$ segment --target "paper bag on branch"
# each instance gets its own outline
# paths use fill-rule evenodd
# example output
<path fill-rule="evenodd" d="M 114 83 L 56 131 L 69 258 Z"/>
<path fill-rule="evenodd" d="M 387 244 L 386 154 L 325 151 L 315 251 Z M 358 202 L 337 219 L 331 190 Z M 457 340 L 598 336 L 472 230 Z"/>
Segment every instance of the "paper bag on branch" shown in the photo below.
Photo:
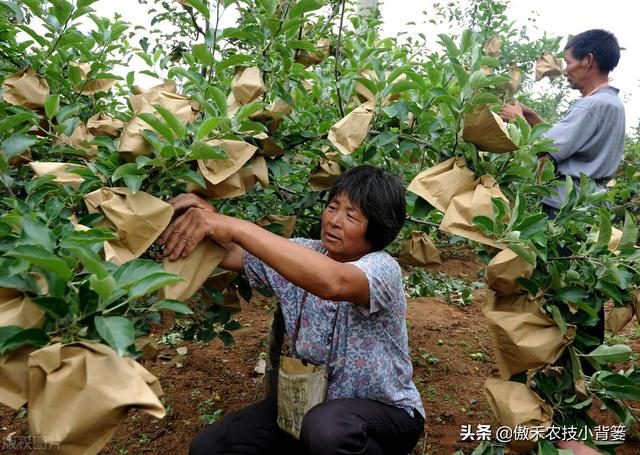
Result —
<path fill-rule="evenodd" d="M 238 171 L 238 173 L 241 177 L 243 182 L 245 192 L 249 192 L 255 184 L 259 182 L 263 188 L 269 187 L 268 169 L 265 158 L 261 156 L 255 156 L 249 164 L 249 166 L 245 166 Z"/>
<path fill-rule="evenodd" d="M 137 408 L 157 418 L 163 418 L 166 412 L 158 398 L 162 393 L 158 380 L 138 363 L 131 359 L 120 357 L 109 347 L 103 344 L 82 342 L 64 346 L 58 343 L 33 352 L 29 357 L 28 387 L 29 421 L 32 434 L 58 446 L 53 452 L 61 454 L 97 454 L 115 433 L 119 425 L 130 409 Z"/>
<path fill-rule="evenodd" d="M 497 153 L 502 153 L 511 152 L 517 150 L 518 146 L 512 142 L 505 124 L 498 114 L 491 111 L 486 104 L 475 106 L 473 113 L 464 116 L 463 140 L 475 144 L 477 149 Z"/>
<path fill-rule="evenodd" d="M 54 145 L 65 144 L 79 150 L 84 151 L 91 156 L 96 156 L 98 152 L 98 147 L 89 143 L 94 140 L 94 135 L 89 132 L 87 127 L 84 123 L 80 122 L 75 127 L 71 136 L 61 135 L 60 137 L 61 141 L 57 139 L 54 140 Z"/>
<path fill-rule="evenodd" d="M 535 80 L 538 81 L 547 76 L 551 81 L 563 75 L 563 66 L 562 59 L 556 58 L 549 51 L 544 51 L 536 62 L 535 67 Z"/>
<path fill-rule="evenodd" d="M 259 153 L 265 156 L 270 157 L 276 157 L 284 155 L 284 150 L 272 139 L 265 133 L 260 133 L 254 136 L 258 144 L 259 148 Z"/>
<path fill-rule="evenodd" d="M 44 324 L 45 318 L 45 314 L 39 307 L 32 303 L 28 296 L 23 292 L 13 289 L 2 288 L 0 291 L 0 327 L 12 325 L 21 327 L 25 329 L 32 328 L 41 328 Z"/>
<path fill-rule="evenodd" d="M 124 123 L 120 120 L 111 117 L 103 113 L 98 113 L 88 119 L 86 126 L 89 132 L 95 136 L 106 136 L 114 138 L 118 138 L 119 137 L 124 126 Z"/>
<path fill-rule="evenodd" d="M 500 36 L 496 35 L 486 40 L 484 44 L 484 50 L 485 54 L 491 57 L 497 57 L 500 55 L 501 51 L 502 40 Z"/>
<path fill-rule="evenodd" d="M 251 121 L 262 123 L 266 125 L 270 133 L 273 133 L 280 125 L 284 116 L 290 115 L 292 111 L 291 105 L 281 100 L 275 100 L 271 105 L 264 109 L 262 109 L 251 115 L 249 117 Z M 228 112 L 230 116 L 236 113 L 240 106 L 235 99 L 230 100 L 228 98 Z M 232 112 L 229 111 L 231 105 L 235 110 Z"/>
<path fill-rule="evenodd" d="M 198 160 L 198 167 L 206 181 L 214 185 L 218 184 L 237 172 L 242 168 L 256 152 L 258 148 L 244 141 L 221 139 L 214 139 L 205 143 L 213 147 L 220 147 L 226 154 L 228 158 L 218 159 Z"/>
<path fill-rule="evenodd" d="M 265 189 L 268 185 L 268 170 L 264 157 L 260 156 L 256 156 L 247 166 L 241 168 L 235 173 L 218 184 L 213 184 L 205 177 L 206 188 L 204 189 L 191 185 L 187 185 L 187 190 L 201 193 L 213 198 L 217 198 L 221 199 L 242 196 L 252 189 L 254 185 L 259 181 Z M 199 174 L 204 176 L 199 161 Z"/>
<path fill-rule="evenodd" d="M 177 86 L 174 80 L 166 80 L 162 83 L 147 89 L 145 89 L 139 86 L 135 85 L 133 91 L 135 95 L 140 94 L 156 92 L 167 92 L 176 93 L 177 89 Z"/>
<path fill-rule="evenodd" d="M 329 141 L 344 155 L 350 154 L 361 145 L 367 136 L 374 114 L 374 103 L 370 101 L 360 105 L 332 126 L 328 135 Z"/>
<path fill-rule="evenodd" d="M 249 104 L 257 99 L 267 91 L 263 81 L 262 76 L 259 69 L 255 67 L 236 67 L 236 74 L 231 84 L 231 89 L 234 97 L 237 102 L 242 105 Z"/>
<path fill-rule="evenodd" d="M 491 238 L 484 234 L 478 227 L 474 226 L 472 221 L 475 216 L 485 216 L 494 219 L 492 204 L 492 198 L 499 198 L 503 199 L 508 207 L 509 201 L 503 194 L 493 176 L 486 174 L 479 178 L 476 185 L 461 193 L 453 197 L 445 213 L 440 225 L 440 230 L 501 249 L 505 249 L 505 246 L 497 243 Z"/>
<path fill-rule="evenodd" d="M 11 166 L 16 166 L 29 163 L 33 161 L 33 157 L 30 149 L 27 150 L 27 151 L 19 155 L 9 158 L 7 162 Z"/>
<path fill-rule="evenodd" d="M 163 268 L 165 272 L 175 274 L 182 276 L 184 280 L 165 287 L 161 291 L 160 298 L 184 301 L 188 299 L 197 292 L 224 258 L 226 253 L 225 249 L 216 243 L 206 239 L 199 243 L 190 255 L 186 257 L 181 257 L 174 261 L 166 257 L 163 261 Z"/>
<path fill-rule="evenodd" d="M 425 232 L 419 231 L 413 231 L 408 238 L 404 241 L 399 258 L 399 263 L 414 266 L 423 267 L 428 270 L 437 269 L 441 264 L 441 259 L 437 248 L 429 236 Z"/>
<path fill-rule="evenodd" d="M 517 92 L 521 86 L 523 78 L 522 74 L 517 65 L 511 65 L 508 70 L 508 74 L 511 79 L 509 82 L 503 83 L 498 86 L 499 89 L 508 93 L 511 99 Z"/>
<path fill-rule="evenodd" d="M 485 277 L 488 287 L 496 291 L 498 295 L 511 295 L 523 290 L 516 280 L 521 277 L 528 278 L 533 274 L 533 267 L 525 260 L 510 249 L 505 249 L 497 254 L 489 263 L 485 271 Z"/>
<path fill-rule="evenodd" d="M 149 336 L 137 337 L 135 341 L 135 346 L 137 350 L 142 352 L 142 355 L 137 359 L 142 360 L 154 360 L 157 356 L 160 351 L 160 349 L 156 341 L 153 337 Z"/>
<path fill-rule="evenodd" d="M 212 274 L 205 282 L 204 286 L 210 288 L 217 290 L 220 292 L 224 291 L 237 277 L 238 273 L 226 270 L 225 270 Z"/>
<path fill-rule="evenodd" d="M 541 434 L 545 434 L 547 428 L 552 425 L 553 411 L 551 407 L 526 385 L 521 383 L 500 380 L 495 378 L 489 378 L 485 380 L 484 391 L 490 406 L 500 425 L 509 427 L 513 429 L 517 426 L 525 426 L 529 428 L 540 427 L 544 429 Z M 537 435 L 533 432 L 529 432 L 535 439 L 523 441 L 512 441 L 509 447 L 516 453 L 523 453 L 535 447 L 537 443 Z"/>
<path fill-rule="evenodd" d="M 308 183 L 312 191 L 322 191 L 330 189 L 336 179 L 342 172 L 340 165 L 338 163 L 320 158 L 317 166 L 311 174 Z"/>
<path fill-rule="evenodd" d="M 0 357 L 0 403 L 10 407 L 15 410 L 20 409 L 27 401 L 28 364 L 27 363 L 29 354 L 36 349 L 31 346 L 24 346 L 16 350 L 6 353 Z"/>
<path fill-rule="evenodd" d="M 608 250 L 612 252 L 616 251 L 622 238 L 623 232 L 623 231 L 612 226 L 611 231 L 611 235 L 610 240 L 608 244 Z"/>
<path fill-rule="evenodd" d="M 418 174 L 411 182 L 408 187 L 408 190 L 416 194 L 427 201 L 433 206 L 442 212 L 446 211 L 452 198 L 456 195 L 468 189 L 475 181 L 475 176 L 474 172 L 467 168 L 465 159 L 462 157 L 453 157 L 434 166 Z"/>
<path fill-rule="evenodd" d="M 51 174 L 57 176 L 52 182 L 62 185 L 67 184 L 77 190 L 84 180 L 80 175 L 68 171 L 75 169 L 89 169 L 84 166 L 75 164 L 59 162 L 34 162 L 28 163 L 36 175 L 36 176 L 40 177 Z"/>
<path fill-rule="evenodd" d="M 501 297 L 497 296 L 490 288 L 486 290 L 487 301 L 481 309 L 488 322 L 489 332 L 494 346 L 497 364 L 502 378 L 507 379 L 513 375 L 530 369 L 552 364 L 558 360 L 564 350 L 572 341 L 575 335 L 575 326 L 569 325 L 566 334 L 562 332 L 553 319 L 544 314 L 541 308 L 542 299 L 533 297 L 527 294 L 517 294 Z"/>
<path fill-rule="evenodd" d="M 306 67 L 320 63 L 329 55 L 331 42 L 328 38 L 321 38 L 316 44 L 316 52 L 311 52 L 304 50 L 299 51 L 296 56 L 295 61 L 305 66 Z"/>
<path fill-rule="evenodd" d="M 89 96 L 101 92 L 106 92 L 118 81 L 115 79 L 106 78 L 92 79 L 85 83 L 86 80 L 91 70 L 91 65 L 88 63 L 76 64 L 78 63 L 71 63 L 71 65 L 79 68 L 81 80 L 75 87 L 76 90 L 82 90 L 81 94 Z"/>
<path fill-rule="evenodd" d="M 98 225 L 113 228 L 118 234 L 119 240 L 104 241 L 105 259 L 119 265 L 138 257 L 150 246 L 169 224 L 173 214 L 173 210 L 169 204 L 153 196 L 141 191 L 134 193 L 127 188 L 121 187 L 109 188 L 105 187 L 88 194 L 84 198 L 89 213 L 101 213 L 105 218 Z"/>
<path fill-rule="evenodd" d="M 49 93 L 49 86 L 45 79 L 36 74 L 33 68 L 29 67 L 6 77 L 2 85 L 5 90 L 2 94 L 2 98 L 9 104 L 20 105 L 26 108 L 35 110 L 44 108 L 44 103 Z"/>
<path fill-rule="evenodd" d="M 609 313 L 606 318 L 606 322 L 613 335 L 616 335 L 623 330 L 632 319 L 634 314 L 634 309 L 632 305 L 628 305 L 621 307 L 614 307 Z"/>
<path fill-rule="evenodd" d="M 287 216 L 270 214 L 262 217 L 256 220 L 255 224 L 259 226 L 264 227 L 271 225 L 279 225 L 281 229 L 278 234 L 286 238 L 290 238 L 294 231 L 296 219 L 296 216 Z"/>

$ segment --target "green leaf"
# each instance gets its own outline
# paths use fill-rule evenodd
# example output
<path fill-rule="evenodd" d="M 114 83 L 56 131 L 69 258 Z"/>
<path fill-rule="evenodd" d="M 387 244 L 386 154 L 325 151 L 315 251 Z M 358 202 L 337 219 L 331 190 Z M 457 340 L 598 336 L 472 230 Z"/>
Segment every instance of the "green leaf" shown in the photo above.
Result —
<path fill-rule="evenodd" d="M 0 346 L 1 346 L 9 339 L 15 335 L 23 330 L 23 328 L 19 326 L 11 325 L 9 326 L 1 326 L 0 329 Z"/>
<path fill-rule="evenodd" d="M 617 374 L 604 371 L 600 371 L 596 377 L 597 382 L 606 390 L 606 395 L 612 398 L 622 400 L 640 400 L 640 388 L 629 378 L 621 374 Z"/>
<path fill-rule="evenodd" d="M 536 257 L 526 248 L 520 244 L 514 243 L 510 243 L 508 247 L 531 265 L 531 266 L 535 268 L 536 261 Z"/>
<path fill-rule="evenodd" d="M 457 57 L 460 53 L 457 47 L 453 41 L 448 35 L 444 34 L 439 34 L 440 42 L 445 48 L 448 56 L 453 58 Z"/>
<path fill-rule="evenodd" d="M 153 261 L 144 259 L 135 259 L 119 266 L 113 275 L 118 287 L 128 290 L 132 285 L 148 276 L 152 274 L 163 272 L 163 269 L 161 265 Z"/>
<path fill-rule="evenodd" d="M 484 216 L 475 216 L 472 220 L 473 225 L 478 226 L 485 234 L 489 235 L 493 235 L 494 231 L 494 221 L 489 218 L 490 217 Z"/>
<path fill-rule="evenodd" d="M 225 69 L 231 66 L 235 66 L 244 64 L 253 60 L 253 56 L 241 54 L 236 54 L 227 58 L 220 62 L 216 66 L 216 71 L 219 75 Z"/>
<path fill-rule="evenodd" d="M 69 280 L 72 276 L 72 272 L 64 261 L 55 255 L 47 251 L 43 247 L 32 245 L 21 245 L 4 254 L 7 256 L 26 260 L 34 265 L 50 271 L 56 274 L 65 280 Z"/>
<path fill-rule="evenodd" d="M 472 105 L 487 104 L 495 104 L 500 103 L 500 99 L 494 94 L 489 92 L 478 92 L 471 100 Z"/>
<path fill-rule="evenodd" d="M 622 237 L 619 244 L 618 249 L 622 251 L 633 249 L 636 242 L 638 238 L 638 228 L 634 221 L 634 217 L 627 211 L 625 211 L 625 218 Z"/>
<path fill-rule="evenodd" d="M 595 247 L 596 250 L 600 250 L 607 249 L 608 244 L 611 238 L 612 231 L 610 217 L 607 211 L 603 209 L 599 209 L 599 223 L 598 230 L 599 228 L 598 238 Z"/>
<path fill-rule="evenodd" d="M 64 299 L 56 297 L 43 296 L 41 297 L 32 298 L 31 301 L 40 308 L 55 319 L 63 318 L 69 313 L 70 309 L 69 305 Z"/>
<path fill-rule="evenodd" d="M 632 350 L 630 346 L 619 344 L 617 345 L 609 346 L 602 344 L 588 354 L 578 354 L 584 357 L 587 357 L 592 359 L 600 364 L 613 363 L 618 363 L 627 361 L 632 354 Z"/>
<path fill-rule="evenodd" d="M 319 0 L 300 0 L 290 9 L 289 14 L 289 18 L 294 18 L 308 12 L 316 10 L 322 7 L 325 1 Z"/>
<path fill-rule="evenodd" d="M 7 352 L 15 350 L 26 345 L 30 345 L 38 347 L 42 347 L 48 344 L 51 340 L 44 330 L 36 328 L 31 328 L 22 330 L 5 339 L 5 340 L 0 347 L 0 356 Z M 15 331 L 14 326 L 9 326 L 8 329 Z M 0 330 L 4 331 L 7 327 L 2 327 Z"/>
<path fill-rule="evenodd" d="M 288 47 L 292 49 L 300 49 L 305 50 L 312 53 L 316 53 L 317 52 L 317 48 L 316 47 L 311 41 L 302 39 L 304 40 L 293 40 L 288 43 Z"/>
<path fill-rule="evenodd" d="M 129 299 L 137 298 L 155 291 L 161 288 L 184 280 L 181 276 L 163 272 L 156 273 L 146 276 L 135 283 L 129 290 Z"/>
<path fill-rule="evenodd" d="M 117 287 L 116 283 L 114 278 L 109 275 L 103 278 L 99 278 L 96 274 L 92 274 L 89 280 L 90 288 L 96 292 L 103 300 L 107 301 Z"/>
<path fill-rule="evenodd" d="M 585 300 L 588 296 L 588 292 L 582 288 L 572 287 L 565 287 L 557 291 L 556 291 L 553 297 L 555 301 L 565 301 L 573 303 L 581 302 Z"/>
<path fill-rule="evenodd" d="M 63 240 L 63 244 L 65 247 L 69 247 L 79 243 L 84 244 L 92 244 L 99 243 L 110 240 L 118 240 L 119 237 L 117 233 L 108 228 L 102 227 L 97 227 L 82 231 L 74 231 L 65 236 Z"/>
<path fill-rule="evenodd" d="M 235 118 L 237 122 L 241 122 L 246 119 L 253 114 L 259 111 L 264 108 L 265 104 L 261 102 L 252 102 L 254 103 L 247 104 L 241 107 L 237 113 L 235 114 Z"/>
<path fill-rule="evenodd" d="M 528 278 L 520 277 L 516 279 L 516 282 L 526 290 L 530 294 L 534 296 L 538 293 L 539 289 L 539 285 L 535 281 Z"/>
<path fill-rule="evenodd" d="M 24 152 L 28 149 L 33 145 L 37 143 L 37 139 L 35 137 L 22 134 L 14 134 L 0 144 L 0 148 L 3 149 L 5 158 L 10 158 L 19 155 Z"/>
<path fill-rule="evenodd" d="M 214 59 L 213 55 L 206 43 L 199 43 L 201 44 L 196 44 L 192 46 L 192 52 L 195 58 L 202 64 L 208 66 L 212 65 L 214 63 Z"/>
<path fill-rule="evenodd" d="M 138 117 L 153 128 L 157 132 L 169 141 L 173 140 L 174 136 L 170 128 L 159 120 L 153 115 L 148 113 L 139 113 Z"/>
<path fill-rule="evenodd" d="M 176 313 L 183 314 L 194 314 L 190 307 L 179 301 L 175 300 L 163 300 L 156 303 L 149 309 L 159 311 L 172 311 Z"/>
<path fill-rule="evenodd" d="M 547 228 L 547 222 L 548 218 L 546 214 L 541 213 L 527 217 L 520 223 L 513 227 L 513 231 L 520 231 L 520 239 L 525 240 L 533 238 L 537 234 L 545 232 Z"/>
<path fill-rule="evenodd" d="M 277 0 L 257 0 L 257 3 L 260 4 L 265 11 L 269 16 L 273 16 L 275 12 L 277 5 Z"/>
<path fill-rule="evenodd" d="M 217 159 L 224 160 L 228 158 L 226 154 L 219 146 L 212 146 L 205 143 L 199 142 L 194 142 L 191 147 L 191 152 L 188 157 L 189 160 L 198 160 Z"/>
<path fill-rule="evenodd" d="M 207 137 L 210 132 L 218 127 L 218 126 L 223 125 L 230 127 L 231 123 L 229 118 L 225 117 L 209 117 L 201 124 L 197 132 L 195 139 L 199 141 Z"/>
<path fill-rule="evenodd" d="M 228 108 L 225 94 L 218 88 L 214 86 L 210 86 L 207 90 L 208 93 L 211 97 L 215 103 L 218 109 L 219 115 L 222 117 L 227 117 L 227 110 Z"/>
<path fill-rule="evenodd" d="M 53 232 L 40 222 L 27 216 L 21 217 L 23 241 L 24 244 L 29 244 L 41 246 L 49 252 L 53 252 L 55 246 L 55 242 Z"/>
<path fill-rule="evenodd" d="M 135 330 L 132 322 L 126 318 L 118 316 L 107 317 L 95 316 L 94 321 L 96 329 L 101 338 L 121 356 L 126 352 L 127 348 L 135 343 Z"/>
<path fill-rule="evenodd" d="M 136 163 L 127 163 L 118 167 L 113 173 L 111 177 L 112 182 L 116 182 L 120 179 L 128 175 L 144 175 L 147 173 L 144 169 L 140 169 Z"/>
<path fill-rule="evenodd" d="M 58 112 L 59 108 L 59 104 L 60 98 L 58 94 L 52 94 L 54 95 L 49 95 L 46 99 L 44 103 L 45 113 L 48 119 L 52 119 Z"/>
<path fill-rule="evenodd" d="M 391 95 L 400 93 L 411 90 L 419 91 L 421 87 L 415 82 L 407 80 L 403 80 L 394 84 L 389 92 Z"/>
<path fill-rule="evenodd" d="M 210 16 L 210 12 L 206 3 L 201 0 L 187 0 L 187 2 L 197 10 L 208 20 Z"/>
<path fill-rule="evenodd" d="M 169 126 L 176 134 L 178 138 L 183 139 L 186 134 L 186 130 L 184 126 L 180 120 L 172 113 L 167 109 L 159 105 L 154 105 L 154 107 L 161 115 L 165 121 Z"/>
<path fill-rule="evenodd" d="M 16 22 L 23 22 L 24 18 L 24 13 L 20 7 L 13 1 L 9 0 L 0 0 L 0 7 L 5 9 L 9 11 L 14 15 Z"/>
<path fill-rule="evenodd" d="M 567 330 L 567 326 L 566 322 L 561 313 L 558 307 L 554 305 L 550 305 L 546 308 L 551 312 L 551 314 L 554 320 L 561 330 L 563 334 L 566 334 Z"/>
<path fill-rule="evenodd" d="M 103 261 L 95 252 L 91 250 L 87 244 L 74 244 L 64 243 L 63 247 L 68 251 L 88 270 L 99 278 L 105 278 L 108 276 L 108 272 Z"/>

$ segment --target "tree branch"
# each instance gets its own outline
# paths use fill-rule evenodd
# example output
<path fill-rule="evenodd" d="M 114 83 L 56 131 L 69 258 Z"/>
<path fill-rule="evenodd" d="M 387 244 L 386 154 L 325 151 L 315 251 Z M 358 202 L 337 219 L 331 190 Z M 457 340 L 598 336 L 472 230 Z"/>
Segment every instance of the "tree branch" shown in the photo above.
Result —
<path fill-rule="evenodd" d="M 339 111 L 342 118 L 345 116 L 343 107 L 342 103 L 342 99 L 339 87 L 339 73 L 338 69 L 340 52 L 341 40 L 346 0 L 342 0 L 340 22 L 338 34 L 338 38 L 335 50 L 335 75 L 336 91 L 338 102 Z"/>

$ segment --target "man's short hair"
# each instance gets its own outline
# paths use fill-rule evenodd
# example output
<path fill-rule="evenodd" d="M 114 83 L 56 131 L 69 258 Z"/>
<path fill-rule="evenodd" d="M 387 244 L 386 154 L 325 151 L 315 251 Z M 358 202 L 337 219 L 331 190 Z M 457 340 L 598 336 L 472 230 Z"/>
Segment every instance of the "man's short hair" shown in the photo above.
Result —
<path fill-rule="evenodd" d="M 588 53 L 592 53 L 596 61 L 601 72 L 608 73 L 616 67 L 620 58 L 620 48 L 617 40 L 614 34 L 605 30 L 599 29 L 592 29 L 579 34 L 570 39 L 565 48 L 565 52 L 570 49 L 574 57 L 579 60 L 585 57 Z"/>
<path fill-rule="evenodd" d="M 386 172 L 381 168 L 369 165 L 360 165 L 352 168 L 340 174 L 332 186 L 328 196 L 328 203 L 340 194 L 344 194 L 352 203 L 356 205 L 367 218 L 368 222 L 365 238 L 373 247 L 375 251 L 382 250 L 393 241 L 401 229 L 405 219 L 405 190 L 401 179 L 397 176 Z"/>

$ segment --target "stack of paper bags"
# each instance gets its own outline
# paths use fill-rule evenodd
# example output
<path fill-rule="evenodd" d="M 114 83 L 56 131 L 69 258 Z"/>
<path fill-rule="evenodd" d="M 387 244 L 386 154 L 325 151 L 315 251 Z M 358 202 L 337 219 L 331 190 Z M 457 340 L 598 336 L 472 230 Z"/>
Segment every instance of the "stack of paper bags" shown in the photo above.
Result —
<path fill-rule="evenodd" d="M 157 418 L 164 418 L 165 410 L 158 397 L 163 394 L 158 379 L 132 359 L 120 357 L 108 346 L 96 343 L 83 342 L 68 345 L 54 344 L 31 353 L 28 360 L 28 417 L 32 434 L 48 442 L 55 453 L 68 454 L 97 454 L 112 437 L 130 409 L 139 409 Z"/>
<path fill-rule="evenodd" d="M 530 429 L 541 428 L 541 435 L 546 434 L 546 429 L 552 425 L 553 415 L 553 409 L 525 384 L 492 378 L 488 378 L 485 382 L 484 391 L 492 410 L 498 421 L 500 426 L 509 426 L 512 430 L 517 426 L 524 426 Z M 517 454 L 526 452 L 534 448 L 537 444 L 537 436 L 524 441 L 512 440 L 508 447 Z M 529 436 L 535 432 L 529 431 Z"/>
<path fill-rule="evenodd" d="M 547 76 L 551 81 L 563 75 L 563 64 L 562 59 L 556 58 L 549 51 L 544 51 L 535 63 L 535 74 L 536 72 L 535 80 L 538 81 Z"/>
<path fill-rule="evenodd" d="M 420 231 L 413 231 L 403 244 L 399 259 L 399 263 L 413 266 L 422 267 L 428 270 L 433 270 L 438 268 L 441 264 L 441 260 L 438 249 L 430 238 L 427 233 Z"/>
<path fill-rule="evenodd" d="M 475 185 L 475 176 L 474 172 L 467 168 L 465 159 L 462 157 L 453 157 L 430 168 L 418 174 L 411 182 L 408 187 L 408 190 L 416 194 L 428 202 L 438 210 L 445 212 L 452 198 L 456 195 L 468 189 L 470 186 Z"/>
<path fill-rule="evenodd" d="M 344 155 L 349 155 L 358 148 L 367 137 L 374 114 L 374 104 L 371 100 L 362 104 L 348 114 L 331 127 L 328 138 L 337 150 Z"/>
<path fill-rule="evenodd" d="M 77 190 L 84 181 L 84 179 L 79 175 L 70 171 L 77 169 L 89 169 L 86 167 L 81 165 L 61 162 L 34 162 L 28 163 L 38 178 L 47 175 L 54 175 L 56 176 L 53 182 L 60 185 L 64 185 L 66 184 Z"/>
<path fill-rule="evenodd" d="M 227 159 L 220 159 L 198 160 L 198 173 L 204 177 L 207 187 L 203 189 L 194 185 L 188 185 L 187 190 L 204 194 L 209 197 L 222 199 L 244 195 L 258 182 L 265 188 L 269 185 L 268 170 L 264 156 L 254 156 L 257 149 L 254 145 L 239 140 L 215 139 L 205 143 L 208 145 L 222 148 L 226 155 Z"/>
<path fill-rule="evenodd" d="M 121 187 L 109 188 L 105 187 L 88 194 L 84 198 L 89 213 L 98 213 L 104 216 L 104 220 L 99 223 L 100 226 L 110 227 L 117 232 L 119 239 L 104 242 L 105 259 L 118 265 L 139 257 L 151 245 L 170 223 L 173 213 L 172 207 L 167 203 L 142 191 L 134 193 L 127 188 Z"/>
<path fill-rule="evenodd" d="M 142 155 L 148 156 L 152 154 L 151 147 L 142 134 L 144 129 L 153 130 L 151 126 L 137 116 L 142 113 L 148 113 L 160 118 L 160 115 L 153 106 L 158 105 L 167 109 L 173 114 L 184 124 L 195 121 L 200 108 L 197 102 L 191 100 L 186 96 L 175 93 L 175 83 L 168 82 L 147 90 L 138 89 L 139 93 L 129 98 L 134 116 L 124 127 L 118 151 L 129 161 L 134 161 L 137 156 Z"/>
<path fill-rule="evenodd" d="M 266 89 L 259 69 L 255 67 L 240 66 L 236 68 L 236 74 L 231 84 L 231 93 L 227 100 L 227 112 L 229 116 L 233 115 L 243 106 L 259 99 L 266 91 Z"/>
<path fill-rule="evenodd" d="M 508 207 L 509 201 L 501 191 L 493 176 L 486 174 L 478 179 L 472 186 L 452 198 L 439 227 L 443 231 L 501 249 L 506 248 L 489 237 L 473 224 L 473 218 L 482 215 L 494 220 L 492 198 L 499 198 L 505 201 Z"/>
<path fill-rule="evenodd" d="M 2 97 L 8 104 L 19 105 L 29 109 L 36 110 L 44 108 L 44 103 L 49 94 L 49 86 L 45 79 L 37 75 L 31 67 L 24 69 L 6 77 L 2 85 L 5 90 L 2 94 Z"/>
<path fill-rule="evenodd" d="M 553 320 L 542 312 L 542 299 L 525 294 L 517 294 L 506 296 L 498 296 L 492 289 L 487 289 L 487 300 L 482 309 L 487 321 L 496 356 L 496 362 L 502 378 L 507 379 L 513 375 L 531 369 L 553 364 L 557 361 L 566 347 L 572 342 L 575 335 L 575 326 L 569 325 L 565 335 Z"/>
<path fill-rule="evenodd" d="M 472 143 L 480 150 L 498 153 L 512 152 L 518 149 L 517 145 L 511 141 L 508 130 L 500 116 L 490 110 L 487 104 L 483 104 L 475 107 L 472 113 L 464 116 L 463 140 Z"/>

